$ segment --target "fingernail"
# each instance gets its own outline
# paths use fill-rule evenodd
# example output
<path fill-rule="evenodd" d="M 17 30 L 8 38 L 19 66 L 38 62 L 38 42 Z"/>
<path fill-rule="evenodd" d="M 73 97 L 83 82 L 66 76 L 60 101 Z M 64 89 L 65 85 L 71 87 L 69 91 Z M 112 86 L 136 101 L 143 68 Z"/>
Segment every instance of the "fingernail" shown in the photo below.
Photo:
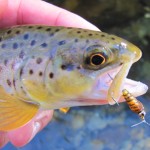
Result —
<path fill-rule="evenodd" d="M 40 131 L 41 125 L 39 122 L 34 122 L 34 125 L 32 134 L 28 142 L 30 142 L 35 135 Z"/>

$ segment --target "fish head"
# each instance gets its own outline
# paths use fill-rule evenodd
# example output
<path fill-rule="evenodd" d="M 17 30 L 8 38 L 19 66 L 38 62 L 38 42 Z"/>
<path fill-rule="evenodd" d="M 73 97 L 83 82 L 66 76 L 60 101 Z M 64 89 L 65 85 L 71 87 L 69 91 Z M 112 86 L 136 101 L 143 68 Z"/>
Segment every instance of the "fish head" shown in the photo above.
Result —
<path fill-rule="evenodd" d="M 81 38 L 78 42 L 73 44 L 71 38 L 67 45 L 63 47 L 62 45 L 60 50 L 58 50 L 57 55 L 57 59 L 51 62 L 54 66 L 52 71 L 54 71 L 55 75 L 54 79 L 47 83 L 51 93 L 57 97 L 62 100 L 60 106 L 63 107 L 77 106 L 86 105 L 99 105 L 107 102 L 107 97 L 110 86 L 113 79 L 110 78 L 108 74 L 112 75 L 113 78 L 119 71 L 124 63 L 129 62 L 134 62 L 141 58 L 141 51 L 137 47 L 130 43 L 118 37 L 99 32 L 101 33 L 95 37 L 89 39 Z M 102 36 L 104 34 L 105 38 Z"/>

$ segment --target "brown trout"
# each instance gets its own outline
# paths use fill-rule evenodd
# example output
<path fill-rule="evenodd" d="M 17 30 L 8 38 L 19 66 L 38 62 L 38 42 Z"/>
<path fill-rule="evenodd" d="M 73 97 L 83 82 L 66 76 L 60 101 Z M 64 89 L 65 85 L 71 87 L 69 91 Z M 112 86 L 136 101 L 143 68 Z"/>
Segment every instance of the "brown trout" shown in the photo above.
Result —
<path fill-rule="evenodd" d="M 33 118 L 39 109 L 58 109 L 66 107 L 89 105 L 99 105 L 106 102 L 106 98 L 109 104 L 115 104 L 114 98 L 117 102 L 120 98 L 122 89 L 127 88 L 136 96 L 143 94 L 147 91 L 147 86 L 143 83 L 125 79 L 132 64 L 140 59 L 141 55 L 140 49 L 125 40 L 114 35 L 110 35 L 103 32 L 93 31 L 85 29 L 65 27 L 53 27 L 41 25 L 28 25 L 26 26 L 18 26 L 1 30 L 0 33 L 0 130 L 5 131 L 11 130 L 19 127 L 25 124 Z M 108 73 L 113 77 L 113 81 L 109 78 Z"/>

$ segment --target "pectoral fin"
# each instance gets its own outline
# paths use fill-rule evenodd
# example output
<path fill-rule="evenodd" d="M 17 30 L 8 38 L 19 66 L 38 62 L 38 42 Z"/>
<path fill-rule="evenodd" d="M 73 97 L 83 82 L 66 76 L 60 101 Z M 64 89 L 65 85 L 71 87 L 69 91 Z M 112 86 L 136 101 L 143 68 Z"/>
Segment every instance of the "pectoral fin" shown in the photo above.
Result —
<path fill-rule="evenodd" d="M 62 108 L 58 109 L 61 110 L 59 111 L 66 114 L 69 110 L 71 108 L 67 107 L 64 107 L 66 108 Z"/>
<path fill-rule="evenodd" d="M 15 95 L 11 95 L 5 92 L 5 91 L 1 86 L 0 88 L 0 130 L 2 131 L 6 131 L 15 129 L 25 124 L 33 118 L 36 114 L 38 110 L 39 106 L 34 104 L 25 102 L 20 98 Z"/>

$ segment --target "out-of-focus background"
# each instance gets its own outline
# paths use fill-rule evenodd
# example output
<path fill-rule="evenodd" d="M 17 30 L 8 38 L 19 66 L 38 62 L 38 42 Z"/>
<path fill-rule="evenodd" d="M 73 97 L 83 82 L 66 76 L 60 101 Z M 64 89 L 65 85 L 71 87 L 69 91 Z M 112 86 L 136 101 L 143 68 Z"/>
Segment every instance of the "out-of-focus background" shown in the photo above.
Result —
<path fill-rule="evenodd" d="M 53 121 L 32 140 L 29 144 L 22 148 L 16 148 L 9 144 L 2 150 L 34 150 L 32 149 L 41 150 L 109 150 L 150 150 L 150 126 L 143 124 L 133 128 L 130 126 L 140 121 L 137 115 L 131 112 L 125 103 L 123 103 L 118 106 L 111 106 L 107 105 L 103 106 L 85 107 L 80 107 L 72 108 L 69 113 L 65 115 L 60 113 L 59 111 L 56 111 L 54 115 Z M 99 27 L 102 31 L 110 33 L 115 34 L 128 40 L 132 42 L 142 49 L 143 53 L 142 59 L 135 64 L 131 69 L 129 76 L 131 78 L 145 83 L 150 87 L 150 0 L 46 0 L 49 2 L 78 14 L 92 23 Z M 145 95 L 139 98 L 145 106 L 147 113 L 146 119 L 150 123 L 150 89 Z"/>

